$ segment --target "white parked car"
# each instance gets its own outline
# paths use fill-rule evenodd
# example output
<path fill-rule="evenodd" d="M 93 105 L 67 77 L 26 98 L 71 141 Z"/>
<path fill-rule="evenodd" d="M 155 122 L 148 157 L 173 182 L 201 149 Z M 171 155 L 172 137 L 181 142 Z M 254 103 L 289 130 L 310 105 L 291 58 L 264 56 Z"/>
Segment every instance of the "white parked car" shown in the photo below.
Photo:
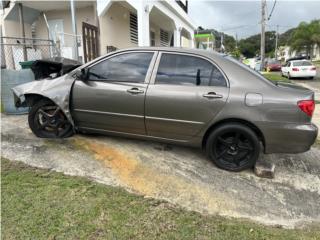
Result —
<path fill-rule="evenodd" d="M 281 68 L 282 74 L 282 76 L 287 76 L 285 77 L 291 78 L 300 77 L 313 79 L 316 75 L 316 68 L 310 61 L 306 60 L 294 60 L 286 62 L 286 65 Z"/>

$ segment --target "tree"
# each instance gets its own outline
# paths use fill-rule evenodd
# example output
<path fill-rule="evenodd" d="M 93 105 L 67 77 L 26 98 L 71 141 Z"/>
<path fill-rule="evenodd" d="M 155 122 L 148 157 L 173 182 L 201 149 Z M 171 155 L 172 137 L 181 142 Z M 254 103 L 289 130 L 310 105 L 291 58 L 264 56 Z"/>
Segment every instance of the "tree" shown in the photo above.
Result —
<path fill-rule="evenodd" d="M 307 55 L 307 56 L 311 57 L 313 46 L 316 45 L 320 46 L 320 20 L 314 20 L 309 23 L 309 24 L 305 22 L 300 23 L 293 33 L 293 34 L 290 45 L 290 50 L 299 52 L 300 51 L 306 51 Z"/>
<path fill-rule="evenodd" d="M 237 59 L 240 59 L 241 53 L 239 49 L 237 48 L 236 48 L 230 53 L 231 55 L 232 56 Z"/>
<path fill-rule="evenodd" d="M 239 44 L 239 48 L 241 53 L 248 58 L 251 58 L 255 56 L 260 54 L 260 38 L 261 40 L 260 34 L 256 34 L 245 39 L 240 40 Z M 275 31 L 267 31 L 265 34 L 265 47 L 266 55 L 272 55 L 274 51 L 275 45 Z"/>

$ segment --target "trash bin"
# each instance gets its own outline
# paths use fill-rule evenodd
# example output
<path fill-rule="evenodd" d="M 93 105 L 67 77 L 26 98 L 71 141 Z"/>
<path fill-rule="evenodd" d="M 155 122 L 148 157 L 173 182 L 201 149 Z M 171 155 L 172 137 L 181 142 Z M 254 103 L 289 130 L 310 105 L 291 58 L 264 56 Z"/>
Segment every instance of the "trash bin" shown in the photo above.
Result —
<path fill-rule="evenodd" d="M 18 70 L 14 70 L 2 69 L 1 72 L 1 111 L 8 114 L 20 114 L 27 113 L 29 109 L 30 108 L 19 108 L 17 109 L 14 105 L 14 100 L 13 93 L 11 89 L 16 86 L 25 83 L 30 82 L 34 80 L 34 76 L 33 72 L 29 69 Z"/>
<path fill-rule="evenodd" d="M 19 62 L 20 65 L 22 69 L 30 69 L 30 68 L 34 62 L 35 61 L 26 61 L 22 62 Z"/>

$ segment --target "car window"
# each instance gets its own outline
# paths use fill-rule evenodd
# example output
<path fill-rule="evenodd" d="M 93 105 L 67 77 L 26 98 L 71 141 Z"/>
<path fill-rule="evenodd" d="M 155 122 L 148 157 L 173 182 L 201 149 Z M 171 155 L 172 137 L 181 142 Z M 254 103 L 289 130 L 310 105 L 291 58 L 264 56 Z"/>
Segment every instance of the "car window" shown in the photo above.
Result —
<path fill-rule="evenodd" d="M 310 62 L 306 61 L 296 61 L 298 62 L 293 62 L 293 66 L 312 66 L 312 64 Z"/>
<path fill-rule="evenodd" d="M 226 81 L 223 75 L 220 70 L 208 61 L 204 59 L 197 57 L 184 55 L 174 54 L 169 54 L 166 53 L 162 54 L 157 74 L 155 83 L 158 84 L 191 85 L 190 86 L 198 85 L 196 86 L 226 86 Z"/>
<path fill-rule="evenodd" d="M 149 65 L 153 56 L 153 52 L 147 53 L 136 52 L 134 53 L 127 53 L 115 56 L 105 60 L 89 68 L 88 73 L 88 79 L 91 80 L 112 81 L 135 82 L 144 82 L 147 71 L 148 71 Z"/>
<path fill-rule="evenodd" d="M 280 62 L 276 60 L 272 60 L 267 62 L 269 63 L 267 64 L 280 64 Z"/>

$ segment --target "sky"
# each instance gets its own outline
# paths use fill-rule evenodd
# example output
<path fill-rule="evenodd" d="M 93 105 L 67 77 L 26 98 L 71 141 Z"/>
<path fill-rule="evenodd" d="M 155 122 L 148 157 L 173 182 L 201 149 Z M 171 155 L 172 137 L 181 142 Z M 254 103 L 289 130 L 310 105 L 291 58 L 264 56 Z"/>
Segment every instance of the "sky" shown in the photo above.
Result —
<path fill-rule="evenodd" d="M 255 0 L 248 1 L 238 0 L 213 0 L 209 1 L 197 0 L 189 0 L 188 3 L 189 4 L 188 8 L 190 16 L 197 26 L 201 26 L 204 28 L 213 28 L 219 31 L 222 31 L 239 39 L 248 37 L 248 36 L 259 33 L 261 30 L 261 26 L 259 23 L 261 20 L 261 0 Z M 286 0 L 277 0 L 275 7 L 270 19 L 267 23 L 266 31 L 276 30 L 276 25 L 279 25 L 279 32 L 281 33 L 293 27 L 295 27 L 302 21 L 306 21 L 308 22 L 314 19 L 320 19 L 320 0 L 302 0 L 298 1 Z M 269 16 L 275 0 L 267 0 L 267 16 Z"/>

